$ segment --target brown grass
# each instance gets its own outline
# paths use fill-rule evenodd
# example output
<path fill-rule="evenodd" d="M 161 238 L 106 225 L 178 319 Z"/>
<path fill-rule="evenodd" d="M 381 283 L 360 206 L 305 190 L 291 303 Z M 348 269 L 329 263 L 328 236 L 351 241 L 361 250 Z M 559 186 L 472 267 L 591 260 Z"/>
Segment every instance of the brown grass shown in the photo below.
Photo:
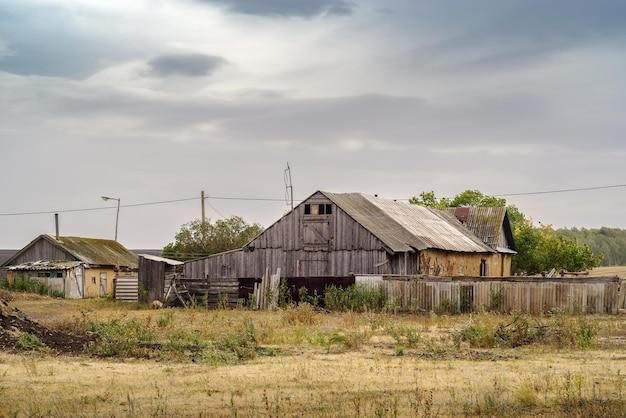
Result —
<path fill-rule="evenodd" d="M 544 344 L 513 349 L 473 349 L 466 346 L 454 347 L 450 334 L 470 321 L 470 316 L 428 316 L 342 313 L 324 314 L 303 309 L 299 311 L 255 312 L 242 310 L 218 311 L 172 309 L 151 310 L 109 301 L 85 300 L 73 301 L 16 295 L 12 304 L 46 325 L 57 326 L 74 321 L 138 320 L 148 325 L 158 338 L 167 338 L 175 332 L 187 331 L 202 339 L 215 339 L 247 320 L 253 323 L 261 349 L 255 358 L 217 367 L 209 362 L 194 362 L 184 359 L 166 361 L 57 356 L 42 353 L 18 354 L 0 353 L 0 416 L 241 416 L 575 416 L 625 416 L 626 406 L 626 353 L 618 338 L 626 334 L 626 317 L 592 316 L 588 319 L 598 326 L 602 343 L 591 350 L 559 349 Z M 471 320 L 494 324 L 510 317 L 482 313 Z"/>

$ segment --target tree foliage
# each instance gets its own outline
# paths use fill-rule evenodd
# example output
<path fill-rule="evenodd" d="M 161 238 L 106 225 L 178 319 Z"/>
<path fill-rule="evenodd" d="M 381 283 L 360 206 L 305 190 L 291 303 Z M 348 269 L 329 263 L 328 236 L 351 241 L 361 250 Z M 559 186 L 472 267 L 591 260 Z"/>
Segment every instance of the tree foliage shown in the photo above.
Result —
<path fill-rule="evenodd" d="M 181 226 L 180 230 L 175 236 L 175 241 L 165 246 L 162 252 L 164 257 L 182 260 L 197 258 L 230 250 L 240 248 L 264 230 L 260 224 L 248 224 L 240 217 L 234 216 L 230 218 L 217 220 L 213 224 L 209 221 L 203 223 L 199 218 Z"/>
<path fill-rule="evenodd" d="M 531 222 L 525 221 L 515 227 L 515 236 L 518 253 L 514 259 L 515 266 L 518 270 L 525 271 L 532 274 L 553 269 L 571 271 L 581 271 L 599 265 L 602 259 L 600 255 L 595 255 L 589 246 L 585 244 L 579 244 L 576 240 L 567 238 L 559 234 L 550 225 L 544 225 L 538 228 L 533 226 Z"/>
<path fill-rule="evenodd" d="M 601 254 L 603 258 L 602 265 L 608 266 L 613 265 L 626 265 L 626 230 L 617 228 L 600 227 L 591 229 L 583 228 L 569 228 L 557 229 L 556 233 L 568 239 L 573 240 L 588 245 L 594 253 Z"/>
<path fill-rule="evenodd" d="M 588 269 L 600 264 L 602 257 L 594 254 L 592 247 L 579 238 L 580 230 L 561 230 L 555 231 L 549 224 L 537 228 L 515 205 L 507 205 L 506 200 L 498 197 L 486 195 L 477 190 L 467 190 L 451 198 L 438 198 L 433 191 L 423 192 L 417 197 L 410 198 L 410 203 L 441 209 L 449 207 L 507 207 L 507 212 L 512 226 L 517 252 L 513 259 L 513 268 L 517 271 L 533 274 L 550 270 L 554 268 L 558 270 L 577 271 Z M 626 246 L 626 234 L 624 234 L 625 242 Z M 600 245 L 609 245 L 605 243 Z"/>

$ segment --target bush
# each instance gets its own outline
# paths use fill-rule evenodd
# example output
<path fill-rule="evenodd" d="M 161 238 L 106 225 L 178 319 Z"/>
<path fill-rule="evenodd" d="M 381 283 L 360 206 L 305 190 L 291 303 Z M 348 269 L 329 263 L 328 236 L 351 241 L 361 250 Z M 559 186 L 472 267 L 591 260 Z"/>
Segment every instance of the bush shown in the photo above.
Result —
<path fill-rule="evenodd" d="M 352 285 L 346 288 L 342 288 L 333 285 L 325 289 L 324 302 L 327 309 L 338 311 L 355 311 L 359 312 L 372 311 L 379 311 L 383 308 L 384 304 L 382 292 L 378 289 L 373 289 L 360 285 Z"/>
<path fill-rule="evenodd" d="M 457 345 L 462 341 L 468 342 L 473 347 L 485 348 L 502 347 L 513 348 L 537 343 L 559 347 L 568 347 L 584 349 L 590 348 L 595 344 L 597 335 L 597 328 L 583 317 L 574 319 L 559 315 L 552 318 L 547 322 L 532 320 L 527 315 L 515 315 L 510 323 L 501 322 L 495 326 L 483 323 L 479 321 L 473 321 L 453 336 Z"/>
<path fill-rule="evenodd" d="M 448 314 L 457 314 L 460 312 L 459 305 L 456 303 L 448 299 L 443 299 L 438 306 L 434 309 L 435 313 L 439 315 Z"/>
<path fill-rule="evenodd" d="M 42 295 L 47 295 L 51 292 L 48 286 L 44 283 L 36 279 L 32 278 L 15 277 L 12 283 L 7 280 L 2 282 L 2 287 L 8 290 L 19 292 L 34 293 Z"/>
<path fill-rule="evenodd" d="M 491 312 L 499 312 L 502 308 L 504 300 L 504 296 L 502 291 L 501 289 L 495 292 L 490 290 L 489 301 L 489 305 L 487 310 Z"/>
<path fill-rule="evenodd" d="M 220 339 L 213 342 L 212 346 L 215 353 L 220 355 L 224 358 L 234 357 L 237 360 L 242 360 L 254 358 L 256 355 L 256 350 L 258 346 L 257 338 L 254 326 L 251 320 L 248 319 L 231 334 L 224 335 Z"/>
<path fill-rule="evenodd" d="M 387 330 L 388 334 L 395 340 L 397 345 L 402 347 L 415 348 L 417 347 L 421 340 L 421 336 L 418 330 L 413 328 L 407 327 L 396 326 L 394 327 L 389 327 Z"/>
<path fill-rule="evenodd" d="M 287 307 L 283 312 L 283 323 L 290 325 L 314 325 L 317 321 L 317 319 L 314 308 L 311 304 L 305 302 L 300 304 L 297 306 L 292 305 Z"/>
<path fill-rule="evenodd" d="M 21 332 L 17 340 L 16 345 L 19 349 L 30 350 L 35 350 L 43 347 L 42 341 L 35 335 L 25 332 Z"/>
<path fill-rule="evenodd" d="M 134 319 L 127 322 L 121 322 L 117 319 L 106 322 L 92 322 L 88 324 L 88 330 L 95 333 L 98 337 L 97 342 L 90 349 L 93 354 L 105 357 L 149 357 L 149 352 L 140 344 L 153 341 L 153 334 L 149 327 Z"/>

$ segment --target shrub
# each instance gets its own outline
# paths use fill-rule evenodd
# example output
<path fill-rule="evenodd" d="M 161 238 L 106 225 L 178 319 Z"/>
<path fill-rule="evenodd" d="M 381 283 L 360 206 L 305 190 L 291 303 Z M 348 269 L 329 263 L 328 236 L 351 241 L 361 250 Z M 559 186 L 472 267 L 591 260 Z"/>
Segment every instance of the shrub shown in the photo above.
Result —
<path fill-rule="evenodd" d="M 387 329 L 388 334 L 395 340 L 397 345 L 399 346 L 411 348 L 416 348 L 421 341 L 421 337 L 420 333 L 416 329 L 408 327 L 395 326 Z"/>
<path fill-rule="evenodd" d="M 297 306 L 292 305 L 287 307 L 283 312 L 282 317 L 284 323 L 290 325 L 312 325 L 316 323 L 317 319 L 314 308 L 311 304 L 305 302 L 300 304 Z"/>
<path fill-rule="evenodd" d="M 279 291 L 279 302 L 278 302 L 280 307 L 284 307 L 290 305 L 292 302 L 292 297 L 290 289 L 286 278 L 282 278 L 280 282 Z"/>
<path fill-rule="evenodd" d="M 51 292 L 49 287 L 44 283 L 38 280 L 33 278 L 15 277 L 11 284 L 8 280 L 2 282 L 2 285 L 5 289 L 18 292 L 34 293 L 42 295 L 47 295 Z"/>
<path fill-rule="evenodd" d="M 106 322 L 92 322 L 88 324 L 88 330 L 95 333 L 98 337 L 98 341 L 91 347 L 91 352 L 96 355 L 106 357 L 146 357 L 150 354 L 146 349 L 142 347 L 141 343 L 153 341 L 153 336 L 152 331 L 146 326 L 140 322 L 134 319 L 126 322 L 121 322 L 117 319 Z"/>
<path fill-rule="evenodd" d="M 224 358 L 235 357 L 236 360 L 250 359 L 255 357 L 258 344 L 255 329 L 251 320 L 247 319 L 232 334 L 228 334 L 213 342 L 212 347 L 215 352 L 218 356 Z"/>
<path fill-rule="evenodd" d="M 43 347 L 42 341 L 35 335 L 26 332 L 22 332 L 19 336 L 16 343 L 17 347 L 26 350 L 35 350 Z"/>
<path fill-rule="evenodd" d="M 173 319 L 174 313 L 171 309 L 166 311 L 157 320 L 157 326 L 160 328 L 164 328 L 168 326 L 172 323 Z"/>
<path fill-rule="evenodd" d="M 434 309 L 435 313 L 439 315 L 448 314 L 458 314 L 460 311 L 459 307 L 457 303 L 448 299 L 443 299 L 438 306 Z"/>
<path fill-rule="evenodd" d="M 362 345 L 368 341 L 371 336 L 370 333 L 362 331 L 356 331 L 344 333 L 334 332 L 330 334 L 318 336 L 319 343 L 326 348 L 329 353 L 334 346 L 342 350 L 358 350 Z"/>
<path fill-rule="evenodd" d="M 596 326 L 584 317 L 579 317 L 574 319 L 566 317 L 562 315 L 558 315 L 553 318 L 553 325 L 551 335 L 552 343 L 560 347 L 576 347 L 582 349 L 588 349 L 595 345 L 598 330 Z"/>
<path fill-rule="evenodd" d="M 537 390 L 533 384 L 529 382 L 522 382 L 516 389 L 514 393 L 515 400 L 523 407 L 533 407 L 537 405 L 539 401 L 538 393 Z"/>
<path fill-rule="evenodd" d="M 342 311 L 356 311 L 360 312 L 369 311 L 380 311 L 384 305 L 382 292 L 378 289 L 372 289 L 362 285 L 352 285 L 346 288 L 343 288 L 332 285 L 326 288 L 324 299 L 325 307 L 331 310 Z"/>
<path fill-rule="evenodd" d="M 463 328 L 453 336 L 457 346 L 462 341 L 468 342 L 470 346 L 482 348 L 505 347 L 513 348 L 537 343 L 562 347 L 573 347 L 583 349 L 591 348 L 595 343 L 597 335 L 597 328 L 583 317 L 574 319 L 559 315 L 552 318 L 546 323 L 539 320 L 531 320 L 527 315 L 515 315 L 510 323 L 501 322 L 495 326 L 475 320 Z"/>
<path fill-rule="evenodd" d="M 502 291 L 501 289 L 496 292 L 490 290 L 488 311 L 495 312 L 501 311 L 504 300 L 504 296 Z"/>

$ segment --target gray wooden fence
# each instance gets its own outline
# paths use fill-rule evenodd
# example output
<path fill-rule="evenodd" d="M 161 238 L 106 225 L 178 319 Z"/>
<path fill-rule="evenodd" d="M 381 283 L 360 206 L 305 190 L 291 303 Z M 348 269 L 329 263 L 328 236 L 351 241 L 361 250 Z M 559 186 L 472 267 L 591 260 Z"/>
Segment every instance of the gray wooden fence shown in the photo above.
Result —
<path fill-rule="evenodd" d="M 357 275 L 354 283 L 381 290 L 387 304 L 402 311 L 416 312 L 443 311 L 456 311 L 465 312 L 491 310 L 503 312 L 517 312 L 537 314 L 559 309 L 568 312 L 599 313 L 615 314 L 625 308 L 626 280 L 616 277 L 554 278 L 532 277 L 453 277 Z"/>

